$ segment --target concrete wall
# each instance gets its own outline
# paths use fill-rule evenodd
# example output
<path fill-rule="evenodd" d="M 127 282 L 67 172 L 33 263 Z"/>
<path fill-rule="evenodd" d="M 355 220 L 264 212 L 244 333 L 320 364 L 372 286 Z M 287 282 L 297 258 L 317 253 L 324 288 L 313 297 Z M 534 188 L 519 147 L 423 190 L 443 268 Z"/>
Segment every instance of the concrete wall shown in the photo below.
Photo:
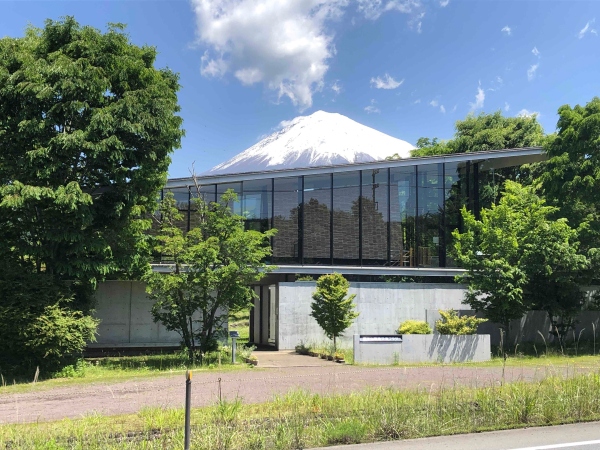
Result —
<path fill-rule="evenodd" d="M 460 309 L 465 307 L 461 303 L 464 296 L 465 289 L 462 285 L 450 284 L 397 283 L 354 283 L 350 284 L 349 294 L 356 294 L 355 302 L 357 311 L 361 314 L 347 331 L 339 344 L 345 347 L 351 347 L 353 334 L 390 334 L 395 332 L 402 321 L 410 319 L 419 320 L 427 320 L 427 310 L 450 309 Z M 279 283 L 279 312 L 278 349 L 292 349 L 302 341 L 307 344 L 317 344 L 329 341 L 310 313 L 311 297 L 316 288 L 316 282 Z"/>
<path fill-rule="evenodd" d="M 431 335 L 402 335 L 402 342 L 392 342 L 362 341 L 360 335 L 354 335 L 353 343 L 354 359 L 355 363 L 374 364 L 392 364 L 400 362 L 412 362 L 416 363 L 429 362 L 451 363 L 473 361 L 477 362 L 491 360 L 490 335 L 451 336 L 447 335 L 433 334 Z"/>
<path fill-rule="evenodd" d="M 99 284 L 95 296 L 97 302 L 94 316 L 101 320 L 98 329 L 97 343 L 89 343 L 88 347 L 124 346 L 129 347 L 176 346 L 180 344 L 181 338 L 177 333 L 168 331 L 160 324 L 153 322 L 151 313 L 152 301 L 147 296 L 145 290 L 145 283 L 134 281 L 107 281 Z"/>

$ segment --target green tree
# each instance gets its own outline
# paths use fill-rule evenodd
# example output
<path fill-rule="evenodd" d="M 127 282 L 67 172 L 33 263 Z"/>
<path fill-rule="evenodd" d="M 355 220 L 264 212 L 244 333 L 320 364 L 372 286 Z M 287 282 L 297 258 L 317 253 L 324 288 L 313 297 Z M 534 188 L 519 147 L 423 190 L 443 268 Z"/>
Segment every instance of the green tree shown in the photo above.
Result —
<path fill-rule="evenodd" d="M 334 351 L 337 351 L 336 342 L 337 337 L 342 336 L 344 331 L 349 327 L 359 314 L 354 311 L 355 306 L 353 302 L 355 294 L 346 297 L 350 283 L 340 274 L 334 273 L 319 277 L 317 281 L 317 288 L 312 297 L 314 301 L 311 304 L 311 315 L 323 330 L 329 339 L 333 339 Z"/>
<path fill-rule="evenodd" d="M 518 148 L 542 145 L 545 139 L 543 129 L 535 116 L 504 117 L 499 110 L 491 114 L 482 113 L 476 116 L 471 114 L 464 120 L 456 122 L 454 137 L 447 141 L 439 141 L 435 138 L 431 140 L 427 138 L 420 138 L 417 143 L 417 149 L 412 151 L 412 156 L 428 156 L 452 153 L 462 153 L 513 148 Z"/>
<path fill-rule="evenodd" d="M 232 213 L 231 204 L 238 199 L 233 191 L 228 191 L 218 203 L 206 203 L 200 198 L 195 199 L 199 225 L 185 234 L 176 225 L 182 219 L 176 208 L 176 203 L 172 193 L 167 192 L 160 206 L 161 217 L 156 250 L 172 260 L 172 270 L 167 274 L 149 272 L 144 278 L 148 284 L 147 293 L 155 302 L 152 309 L 154 320 L 163 324 L 168 330 L 177 332 L 182 337 L 183 345 L 187 348 L 190 360 L 194 360 L 197 349 L 201 354 L 216 348 L 217 340 L 223 336 L 229 311 L 233 312 L 250 307 L 255 296 L 254 290 L 249 286 L 265 276 L 269 269 L 263 261 L 271 254 L 270 239 L 277 230 L 262 232 L 244 229 L 244 217 Z"/>
<path fill-rule="evenodd" d="M 179 88 L 177 75 L 167 69 L 158 70 L 153 67 L 157 52 L 154 47 L 133 45 L 120 25 L 110 25 L 106 33 L 78 24 L 71 16 L 59 22 L 48 20 L 43 29 L 29 27 L 24 38 L 0 38 L 0 202 L 0 230 L 5 251 L 13 252 L 30 262 L 36 272 L 45 272 L 61 279 L 95 281 L 117 271 L 135 272 L 145 266 L 145 260 L 140 260 L 138 242 L 145 247 L 143 232 L 151 223 L 140 219 L 154 210 L 157 192 L 165 182 L 171 151 L 180 145 L 182 119 L 175 114 L 179 110 L 176 93 Z"/>
<path fill-rule="evenodd" d="M 64 290 L 64 307 L 87 317 L 93 305 L 92 296 L 96 283 L 108 276 L 137 276 L 146 268 L 149 252 L 148 238 L 144 232 L 152 223 L 147 218 L 156 206 L 156 193 L 165 182 L 171 151 L 180 145 L 182 134 L 176 94 L 179 87 L 177 75 L 167 69 L 158 70 L 153 67 L 157 52 L 153 47 L 132 45 L 121 25 L 110 25 L 106 33 L 78 24 L 71 16 L 58 22 L 47 20 L 44 29 L 29 27 L 23 38 L 0 38 L 0 209 L 0 259 L 18 260 L 22 271 L 50 279 Z M 6 282 L 22 283 L 21 278 L 9 279 L 13 274 L 1 272 L 0 277 Z M 23 309 L 39 299 L 21 297 Z M 47 305 L 55 304 L 54 296 Z M 6 329 L 0 322 L 0 330 Z"/>
<path fill-rule="evenodd" d="M 464 233 L 454 232 L 456 259 L 467 272 L 458 279 L 469 286 L 465 301 L 475 310 L 484 312 L 489 319 L 502 325 L 507 333 L 511 320 L 520 318 L 528 309 L 543 308 L 554 322 L 558 315 L 566 315 L 576 307 L 577 299 L 573 297 L 580 273 L 587 265 L 587 259 L 577 253 L 578 244 L 576 231 L 570 228 L 565 219 L 553 220 L 552 215 L 556 212 L 556 208 L 546 205 L 544 200 L 535 194 L 534 188 L 530 186 L 525 187 L 507 180 L 504 193 L 499 203 L 481 211 L 481 220 L 476 220 L 473 214 L 464 209 L 462 213 L 465 229 Z"/>
<path fill-rule="evenodd" d="M 577 105 L 573 108 L 566 104 L 558 109 L 559 117 L 556 136 L 549 140 L 544 147 L 550 159 L 545 166 L 545 172 L 538 178 L 549 204 L 560 208 L 554 215 L 567 218 L 570 225 L 578 229 L 581 246 L 580 251 L 589 257 L 592 262 L 588 276 L 588 282 L 597 281 L 600 262 L 600 173 L 600 98 L 595 97 L 584 106 Z"/>

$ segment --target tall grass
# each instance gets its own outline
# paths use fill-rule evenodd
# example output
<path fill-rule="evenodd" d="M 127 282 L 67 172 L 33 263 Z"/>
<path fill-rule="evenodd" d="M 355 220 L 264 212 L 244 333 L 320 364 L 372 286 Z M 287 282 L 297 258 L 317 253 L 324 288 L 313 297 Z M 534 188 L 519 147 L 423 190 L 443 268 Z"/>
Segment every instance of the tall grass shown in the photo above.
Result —
<path fill-rule="evenodd" d="M 458 387 L 438 389 L 405 390 L 379 389 L 359 393 L 325 396 L 296 391 L 259 405 L 244 405 L 239 399 L 231 400 L 222 399 L 213 407 L 194 409 L 192 417 L 192 447 L 200 449 L 299 449 L 327 445 L 425 437 L 429 436 L 585 421 L 600 419 L 600 373 L 594 373 L 566 378 L 550 377 L 534 383 L 519 382 L 473 388 Z M 92 416 L 83 419 L 25 425 L 6 425 L 0 427 L 0 448 L 39 449 L 174 449 L 183 447 L 183 411 L 178 409 L 146 409 L 134 415 L 117 417 Z"/>

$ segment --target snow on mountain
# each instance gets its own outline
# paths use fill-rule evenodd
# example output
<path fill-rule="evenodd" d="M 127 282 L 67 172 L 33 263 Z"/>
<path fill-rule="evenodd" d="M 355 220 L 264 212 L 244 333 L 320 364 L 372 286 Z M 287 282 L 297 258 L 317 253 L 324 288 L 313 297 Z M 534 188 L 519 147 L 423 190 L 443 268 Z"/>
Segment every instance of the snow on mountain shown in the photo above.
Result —
<path fill-rule="evenodd" d="M 390 136 L 356 122 L 340 114 L 318 111 L 309 116 L 300 116 L 285 124 L 281 130 L 274 133 L 231 159 L 212 168 L 206 175 L 269 171 L 271 170 L 323 166 L 383 160 L 387 157 L 397 153 L 403 158 L 409 157 L 413 146 L 407 142 Z"/>

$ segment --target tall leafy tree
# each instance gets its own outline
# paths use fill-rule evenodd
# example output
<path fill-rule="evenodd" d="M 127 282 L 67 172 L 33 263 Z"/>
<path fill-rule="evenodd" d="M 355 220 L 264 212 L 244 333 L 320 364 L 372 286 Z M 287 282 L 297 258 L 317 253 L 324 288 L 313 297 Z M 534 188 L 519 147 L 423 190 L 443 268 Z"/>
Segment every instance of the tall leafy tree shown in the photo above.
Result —
<path fill-rule="evenodd" d="M 499 110 L 491 114 L 482 113 L 476 116 L 471 114 L 461 121 L 457 121 L 455 125 L 455 133 L 453 138 L 447 141 L 438 141 L 438 139 L 420 138 L 417 143 L 417 149 L 412 152 L 412 156 L 428 156 L 452 153 L 465 153 L 479 151 L 495 150 L 511 148 L 517 148 L 542 145 L 545 139 L 543 129 L 535 116 L 504 117 Z"/>
<path fill-rule="evenodd" d="M 148 46 L 137 47 L 130 42 L 121 25 L 110 25 L 106 33 L 78 24 L 72 17 L 57 22 L 48 20 L 43 29 L 29 27 L 24 38 L 4 38 L 0 40 L 0 198 L 2 234 L 12 251 L 32 262 L 36 270 L 71 279 L 98 279 L 120 269 L 134 270 L 137 250 L 130 245 L 142 237 L 141 229 L 150 224 L 137 222 L 145 213 L 153 211 L 157 192 L 165 181 L 171 152 L 180 145 L 182 119 L 175 114 L 179 109 L 177 102 L 178 76 L 169 70 L 155 68 L 156 49 Z"/>
<path fill-rule="evenodd" d="M 321 276 L 317 281 L 317 288 L 312 297 L 313 301 L 311 304 L 311 314 L 325 333 L 328 338 L 333 340 L 334 352 L 337 348 L 336 341 L 358 316 L 359 314 L 354 311 L 355 306 L 353 302 L 355 294 L 348 296 L 349 283 L 340 273 L 334 273 Z"/>
<path fill-rule="evenodd" d="M 565 219 L 554 220 L 552 216 L 557 208 L 546 205 L 544 200 L 537 195 L 531 186 L 523 186 L 507 180 L 504 193 L 499 203 L 481 211 L 481 220 L 476 220 L 473 214 L 464 208 L 462 212 L 465 228 L 465 233 L 454 232 L 456 258 L 467 272 L 459 279 L 469 286 L 465 301 L 475 310 L 484 312 L 488 318 L 503 325 L 507 332 L 511 320 L 519 318 L 529 309 L 541 309 L 546 311 L 554 324 L 569 317 L 581 306 L 578 282 L 588 263 L 586 258 L 578 253 L 577 232 L 569 226 Z"/>
<path fill-rule="evenodd" d="M 589 280 L 598 280 L 598 270 L 600 264 L 600 113 L 600 98 L 595 97 L 584 106 L 577 105 L 573 107 L 564 104 L 558 111 L 557 135 L 544 146 L 550 159 L 546 164 L 546 169 L 539 179 L 542 189 L 549 203 L 559 208 L 557 215 L 568 219 L 570 224 L 578 229 L 581 246 L 581 252 L 587 255 L 593 263 L 590 267 Z"/>
<path fill-rule="evenodd" d="M 44 29 L 29 27 L 22 38 L 1 38 L 0 46 L 0 258 L 19 259 L 22 270 L 35 274 L 43 274 L 61 285 L 68 280 L 65 296 L 72 299 L 68 307 L 85 315 L 89 312 L 93 290 L 97 281 L 112 274 L 136 275 L 147 267 L 148 243 L 144 233 L 151 221 L 142 219 L 154 210 L 157 192 L 165 181 L 171 152 L 180 145 L 182 133 L 176 94 L 179 88 L 178 76 L 169 69 L 155 69 L 156 48 L 131 44 L 121 25 L 110 25 L 105 33 L 87 26 L 81 26 L 71 16 L 59 21 L 47 20 Z"/>
<path fill-rule="evenodd" d="M 251 307 L 255 294 L 250 285 L 264 277 L 269 270 L 263 260 L 271 254 L 270 239 L 277 231 L 272 229 L 264 232 L 245 230 L 243 217 L 232 213 L 231 204 L 238 199 L 233 191 L 228 191 L 218 203 L 205 203 L 200 196 L 196 199 L 198 226 L 184 234 L 177 224 L 181 219 L 172 193 L 167 193 L 161 204 L 161 217 L 156 250 L 172 260 L 172 270 L 165 274 L 148 272 L 146 276 L 148 294 L 155 302 L 152 311 L 155 322 L 161 322 L 168 330 L 177 332 L 182 338 L 183 345 L 187 348 L 190 360 L 193 361 L 198 349 L 201 354 L 216 348 L 217 340 L 222 338 L 229 312 Z"/>

